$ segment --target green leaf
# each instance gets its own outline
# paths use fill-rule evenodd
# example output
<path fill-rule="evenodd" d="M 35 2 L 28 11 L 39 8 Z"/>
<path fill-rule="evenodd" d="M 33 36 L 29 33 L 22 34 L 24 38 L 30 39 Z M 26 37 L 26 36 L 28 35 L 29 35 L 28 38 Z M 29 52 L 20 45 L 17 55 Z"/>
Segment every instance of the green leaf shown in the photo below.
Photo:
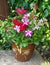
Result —
<path fill-rule="evenodd" d="M 3 41 L 1 40 L 0 40 L 1 43 Z"/>
<path fill-rule="evenodd" d="M 15 1 L 16 0 L 10 0 L 11 2 L 12 7 L 13 5 Z"/>
<path fill-rule="evenodd" d="M 30 8 L 32 8 L 35 3 L 33 1 L 30 5 Z"/>
<path fill-rule="evenodd" d="M 50 5 L 48 5 L 48 10 L 50 10 Z"/>
<path fill-rule="evenodd" d="M 48 15 L 49 14 L 47 8 L 44 12 L 44 17 L 47 17 Z"/>
<path fill-rule="evenodd" d="M 23 48 L 23 44 L 21 42 L 20 44 L 20 48 Z"/>
<path fill-rule="evenodd" d="M 29 0 L 25 0 L 26 4 L 28 1 Z"/>
<path fill-rule="evenodd" d="M 39 44 L 39 42 L 34 42 L 34 44 L 38 46 Z"/>
<path fill-rule="evenodd" d="M 29 46 L 28 45 L 28 43 L 23 43 L 23 47 Z"/>

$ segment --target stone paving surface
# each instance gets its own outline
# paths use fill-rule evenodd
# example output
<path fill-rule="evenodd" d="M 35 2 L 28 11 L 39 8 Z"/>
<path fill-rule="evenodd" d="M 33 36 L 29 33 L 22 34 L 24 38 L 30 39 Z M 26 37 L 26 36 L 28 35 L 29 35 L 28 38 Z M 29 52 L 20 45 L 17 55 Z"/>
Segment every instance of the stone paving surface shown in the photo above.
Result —
<path fill-rule="evenodd" d="M 40 64 L 44 61 L 43 60 L 39 53 L 35 50 L 34 50 L 32 58 L 28 61 L 26 62 L 21 62 L 17 61 L 12 51 L 10 50 L 9 52 L 8 50 L 4 51 L 5 50 L 0 50 L 0 65 L 42 65 Z"/>

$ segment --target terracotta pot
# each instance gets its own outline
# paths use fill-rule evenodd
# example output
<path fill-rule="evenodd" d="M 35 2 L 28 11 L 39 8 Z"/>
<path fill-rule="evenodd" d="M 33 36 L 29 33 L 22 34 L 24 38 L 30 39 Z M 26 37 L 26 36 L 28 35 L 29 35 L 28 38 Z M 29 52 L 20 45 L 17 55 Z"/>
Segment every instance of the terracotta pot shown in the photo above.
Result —
<path fill-rule="evenodd" d="M 17 45 L 14 43 L 12 43 L 12 48 L 16 58 L 17 58 L 18 61 L 28 61 L 31 57 L 33 54 L 33 53 L 35 46 L 33 44 L 29 44 L 28 46 L 21 49 L 20 49 L 19 45 Z"/>

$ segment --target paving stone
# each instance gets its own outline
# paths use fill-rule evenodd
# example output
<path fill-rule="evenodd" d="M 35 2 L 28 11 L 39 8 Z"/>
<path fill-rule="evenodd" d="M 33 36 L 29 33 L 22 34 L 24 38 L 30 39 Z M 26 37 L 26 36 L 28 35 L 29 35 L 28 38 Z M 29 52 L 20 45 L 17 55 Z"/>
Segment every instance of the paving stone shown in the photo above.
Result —
<path fill-rule="evenodd" d="M 17 61 L 12 51 L 12 50 L 7 51 L 9 50 L 0 50 L 0 65 L 42 65 L 40 64 L 44 61 L 43 60 L 41 56 L 38 52 L 37 50 L 34 50 L 32 58 L 28 61 L 26 62 L 21 62 Z"/>

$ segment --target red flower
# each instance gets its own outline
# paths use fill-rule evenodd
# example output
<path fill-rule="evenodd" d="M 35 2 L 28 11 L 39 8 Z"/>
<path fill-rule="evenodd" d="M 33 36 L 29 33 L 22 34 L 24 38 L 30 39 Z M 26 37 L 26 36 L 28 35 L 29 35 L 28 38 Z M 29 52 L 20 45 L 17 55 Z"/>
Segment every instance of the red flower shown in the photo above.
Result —
<path fill-rule="evenodd" d="M 21 30 L 19 31 L 23 31 L 29 26 L 25 24 L 15 19 L 13 21 L 15 25 L 12 27 L 18 32 L 19 32 L 18 28 L 19 29 Z"/>
<path fill-rule="evenodd" d="M 20 26 L 20 31 L 24 31 L 28 26 L 23 24 L 23 25 Z"/>
<path fill-rule="evenodd" d="M 17 15 L 18 14 L 22 14 L 26 13 L 26 10 L 24 9 L 20 10 L 22 9 L 18 8 L 16 10 Z"/>
<path fill-rule="evenodd" d="M 15 25 L 21 26 L 22 24 L 22 22 L 21 22 L 16 19 L 14 19 L 13 22 Z"/>

